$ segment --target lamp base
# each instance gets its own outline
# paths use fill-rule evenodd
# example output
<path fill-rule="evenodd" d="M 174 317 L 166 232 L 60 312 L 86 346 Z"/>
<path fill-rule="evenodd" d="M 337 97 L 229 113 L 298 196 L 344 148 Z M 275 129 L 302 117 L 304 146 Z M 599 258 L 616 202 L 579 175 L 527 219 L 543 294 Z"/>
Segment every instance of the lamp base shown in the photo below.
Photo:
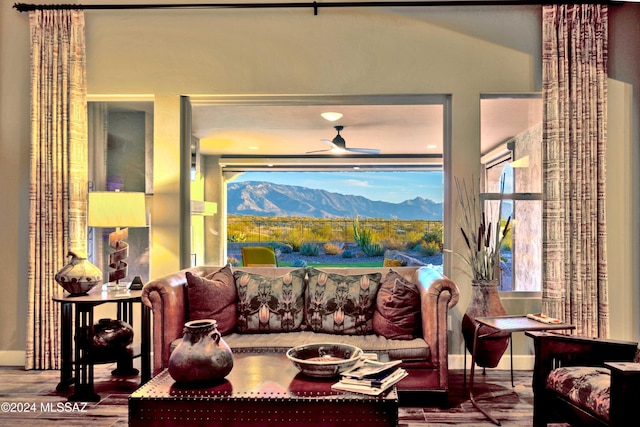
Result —
<path fill-rule="evenodd" d="M 113 270 L 109 272 L 109 283 L 113 282 L 117 283 L 126 277 L 128 272 L 128 265 L 124 260 L 128 257 L 129 249 L 129 245 L 124 239 L 128 237 L 128 228 L 124 228 L 122 229 L 118 228 L 113 232 L 109 234 L 109 243 L 113 251 L 109 256 L 109 265 Z"/>
<path fill-rule="evenodd" d="M 127 282 L 118 281 L 114 282 L 108 282 L 103 284 L 102 289 L 104 291 L 116 291 L 129 289 L 130 283 L 131 282 Z"/>

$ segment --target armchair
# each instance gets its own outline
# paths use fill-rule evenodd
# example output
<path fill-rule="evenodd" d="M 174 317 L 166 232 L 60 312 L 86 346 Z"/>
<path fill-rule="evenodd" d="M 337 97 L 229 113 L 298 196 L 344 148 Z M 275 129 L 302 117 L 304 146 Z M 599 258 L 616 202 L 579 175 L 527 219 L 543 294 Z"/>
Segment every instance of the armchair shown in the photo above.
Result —
<path fill-rule="evenodd" d="M 277 267 L 277 257 L 274 248 L 269 246 L 246 246 L 241 248 L 242 259 L 244 267 L 251 267 L 270 266 Z"/>
<path fill-rule="evenodd" d="M 534 427 L 546 427 L 549 422 L 566 422 L 582 426 L 616 426 L 629 425 L 629 420 L 637 419 L 637 405 L 640 400 L 640 352 L 636 343 L 630 342 L 562 335 L 548 332 L 536 332 L 530 331 L 525 334 L 534 339 L 535 361 L 533 377 L 534 406 L 533 423 Z"/>

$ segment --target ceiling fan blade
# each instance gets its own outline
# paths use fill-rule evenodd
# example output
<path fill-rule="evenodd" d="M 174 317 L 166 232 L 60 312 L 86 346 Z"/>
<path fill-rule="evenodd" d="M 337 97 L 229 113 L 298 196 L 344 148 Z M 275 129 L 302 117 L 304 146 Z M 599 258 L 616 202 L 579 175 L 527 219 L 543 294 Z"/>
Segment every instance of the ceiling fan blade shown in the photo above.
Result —
<path fill-rule="evenodd" d="M 379 154 L 380 152 L 381 151 L 377 149 L 359 148 L 347 148 L 344 150 L 351 152 L 367 154 Z"/>
<path fill-rule="evenodd" d="M 330 147 L 334 148 L 336 147 L 335 143 L 331 140 L 327 139 L 321 139 L 322 142 L 326 144 L 332 146 Z"/>
<path fill-rule="evenodd" d="M 347 152 L 359 153 L 366 154 L 379 154 L 380 150 L 376 149 L 362 148 L 347 148 L 345 139 L 340 135 L 340 131 L 342 131 L 344 127 L 342 126 L 334 126 L 334 127 L 338 133 L 332 140 L 326 139 L 322 139 L 321 141 L 331 146 L 331 148 L 327 150 L 319 150 L 307 152 L 307 154 L 313 153 L 326 152 L 331 152 L 335 154 L 341 154 Z"/>
<path fill-rule="evenodd" d="M 332 141 L 328 139 L 322 139 L 321 141 L 326 144 L 330 146 L 332 148 L 322 150 L 318 150 L 310 151 L 306 152 L 306 154 L 320 153 L 325 152 L 335 152 L 336 148 L 337 148 L 333 141 Z"/>

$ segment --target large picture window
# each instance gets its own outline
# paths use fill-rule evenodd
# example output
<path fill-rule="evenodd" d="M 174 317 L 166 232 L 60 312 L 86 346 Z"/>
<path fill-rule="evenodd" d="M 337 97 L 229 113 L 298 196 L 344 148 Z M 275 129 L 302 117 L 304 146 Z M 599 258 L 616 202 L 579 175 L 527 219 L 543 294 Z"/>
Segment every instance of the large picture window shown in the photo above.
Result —
<path fill-rule="evenodd" d="M 321 265 L 382 266 L 385 258 L 442 266 L 443 228 L 443 173 L 441 168 L 428 170 L 359 171 L 349 170 L 327 172 L 315 171 L 265 172 L 249 171 L 241 174 L 227 184 L 227 256 L 232 264 L 241 265 L 241 247 L 249 245 L 271 245 L 277 250 L 279 265 Z M 360 229 L 364 230 L 364 236 L 357 235 Z"/>
<path fill-rule="evenodd" d="M 443 229 L 443 198 L 444 155 L 450 145 L 451 102 L 447 95 L 368 95 L 362 96 L 261 97 L 253 99 L 230 97 L 190 97 L 192 134 L 197 143 L 195 180 L 191 182 L 191 202 L 198 196 L 204 202 L 217 203 L 217 213 L 202 220 L 202 228 L 192 219 L 192 263 L 232 262 L 240 264 L 238 245 L 265 244 L 276 246 L 282 263 L 309 262 L 330 257 L 336 265 L 363 261 L 365 253 L 376 254 L 374 262 L 382 266 L 384 253 L 399 252 L 416 257 L 428 252 L 442 265 Z M 354 242 L 354 228 L 366 230 L 360 242 Z M 435 178 L 435 194 L 425 186 Z M 410 217 L 403 217 L 412 207 L 415 213 Z M 295 191 L 296 201 L 290 200 Z"/>

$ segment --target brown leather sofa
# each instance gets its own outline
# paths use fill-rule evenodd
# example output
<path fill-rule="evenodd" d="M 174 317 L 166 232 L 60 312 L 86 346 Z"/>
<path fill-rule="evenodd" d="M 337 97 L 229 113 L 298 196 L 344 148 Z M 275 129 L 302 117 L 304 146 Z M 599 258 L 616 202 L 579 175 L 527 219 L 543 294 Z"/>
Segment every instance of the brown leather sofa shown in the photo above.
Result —
<path fill-rule="evenodd" d="M 234 352 L 262 353 L 267 352 L 284 352 L 293 346 L 312 342 L 343 342 L 358 346 L 366 352 L 378 353 L 380 360 L 391 359 L 400 359 L 410 375 L 397 384 L 401 400 L 416 401 L 421 405 L 441 405 L 446 403 L 448 392 L 448 310 L 457 304 L 459 296 L 457 285 L 431 267 L 393 267 L 394 271 L 406 279 L 418 285 L 419 297 L 419 335 L 413 339 L 389 339 L 374 333 L 366 335 L 342 335 L 308 331 L 265 333 L 242 333 L 235 330 L 222 337 Z M 185 322 L 189 321 L 188 298 L 186 272 L 203 277 L 221 268 L 212 266 L 201 266 L 187 269 L 153 280 L 144 286 L 142 300 L 153 311 L 153 367 L 154 375 L 168 367 L 168 361 L 172 350 L 182 335 Z M 234 271 L 242 271 L 277 278 L 295 269 L 291 267 L 233 267 Z M 357 275 L 371 273 L 381 273 L 383 279 L 389 271 L 388 267 L 375 268 L 321 268 L 323 272 L 345 275 Z"/>

